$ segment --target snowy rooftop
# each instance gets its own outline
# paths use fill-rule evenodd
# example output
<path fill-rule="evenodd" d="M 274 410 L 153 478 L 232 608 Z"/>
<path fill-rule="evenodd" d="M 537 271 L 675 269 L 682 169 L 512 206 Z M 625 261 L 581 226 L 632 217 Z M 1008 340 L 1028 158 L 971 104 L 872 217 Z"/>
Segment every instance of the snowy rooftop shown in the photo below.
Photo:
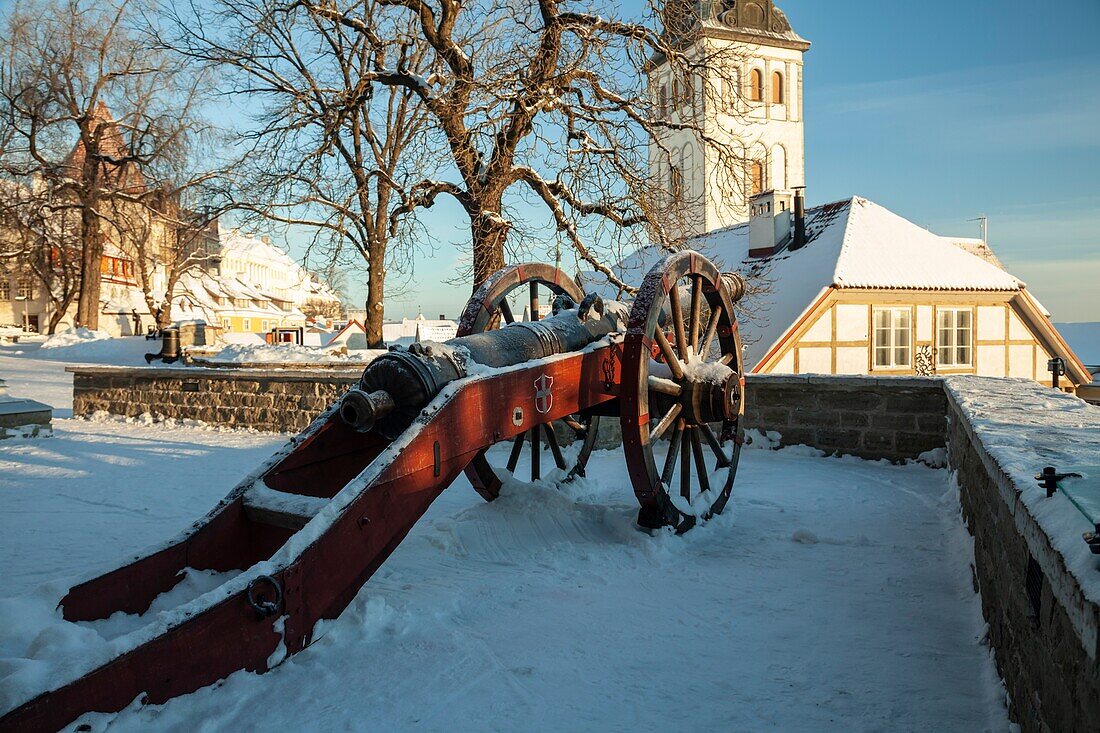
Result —
<path fill-rule="evenodd" d="M 856 197 L 807 210 L 807 244 L 798 251 L 782 251 L 769 259 L 750 259 L 749 227 L 747 223 L 709 233 L 692 241 L 690 246 L 715 261 L 722 270 L 741 270 L 773 285 L 748 305 L 757 315 L 742 322 L 741 327 L 747 350 L 747 362 L 754 366 L 795 321 L 816 302 L 827 288 L 877 288 L 957 291 L 1019 291 L 1024 284 L 979 253 L 975 240 L 941 237 L 864 198 Z M 639 284 L 650 267 L 664 257 L 664 253 L 650 247 L 634 253 L 616 268 L 624 281 Z M 585 287 L 600 289 L 600 277 L 589 274 L 583 276 Z"/>

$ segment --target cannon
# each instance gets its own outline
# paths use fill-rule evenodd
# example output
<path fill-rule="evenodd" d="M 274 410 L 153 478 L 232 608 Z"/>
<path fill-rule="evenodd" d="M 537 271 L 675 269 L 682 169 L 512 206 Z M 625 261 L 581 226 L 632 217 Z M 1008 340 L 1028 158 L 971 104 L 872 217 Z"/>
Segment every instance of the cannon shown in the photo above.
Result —
<path fill-rule="evenodd" d="M 739 277 L 723 274 L 701 254 L 685 251 L 668 256 L 647 274 L 630 308 L 583 293 L 561 270 L 539 263 L 507 267 L 490 278 L 467 303 L 456 339 L 391 351 L 368 365 L 357 385 L 236 486 L 215 508 L 177 537 L 118 568 L 71 587 L 58 604 L 65 621 L 78 622 L 146 612 L 156 598 L 179 584 L 187 568 L 225 573 L 226 582 L 108 646 L 109 653 L 65 666 L 64 676 L 0 715 L 0 731 L 54 730 L 66 726 L 85 712 L 117 712 L 141 696 L 154 705 L 214 683 L 240 669 L 264 673 L 318 639 L 318 622 L 337 617 L 441 493 L 463 472 L 485 500 L 496 500 L 506 480 L 565 482 L 583 475 L 602 420 L 618 418 L 629 480 L 640 506 L 636 524 L 643 530 L 683 533 L 724 510 L 735 478 L 741 446 L 745 382 L 735 304 L 745 290 Z M 533 316 L 545 291 L 554 299 L 553 315 L 538 321 L 516 322 L 509 303 L 514 296 L 529 297 Z"/>

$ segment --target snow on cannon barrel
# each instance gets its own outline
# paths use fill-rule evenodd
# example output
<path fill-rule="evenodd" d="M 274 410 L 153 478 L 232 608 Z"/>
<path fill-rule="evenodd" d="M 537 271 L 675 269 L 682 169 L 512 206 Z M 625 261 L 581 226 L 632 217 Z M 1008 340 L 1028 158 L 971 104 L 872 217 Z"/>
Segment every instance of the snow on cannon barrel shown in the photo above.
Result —
<path fill-rule="evenodd" d="M 744 374 L 734 304 L 745 292 L 739 277 L 724 275 L 704 256 L 686 250 L 669 256 L 649 270 L 630 307 L 586 295 L 561 270 L 538 263 L 507 267 L 492 276 L 467 304 L 456 340 L 392 351 L 369 364 L 357 386 L 228 493 L 216 507 L 175 538 L 109 572 L 72 586 L 58 604 L 65 623 L 83 623 L 127 613 L 142 618 L 144 627 L 41 672 L 39 662 L 27 667 L 17 692 L 4 699 L 0 714 L 0 731 L 57 730 L 88 712 L 118 712 L 139 699 L 155 705 L 214 683 L 240 669 L 263 673 L 315 642 L 321 621 L 337 618 L 438 497 L 464 471 L 483 498 L 494 500 L 505 481 L 568 481 L 583 474 L 602 418 L 618 418 L 629 480 L 640 506 L 637 523 L 642 529 L 684 532 L 724 510 L 736 473 L 743 432 Z M 190 570 L 222 574 L 222 584 L 169 610 L 160 608 Z M 509 298 L 526 298 L 532 320 L 516 323 Z M 545 290 L 554 298 L 554 314 L 538 320 Z M 559 443 L 559 435 L 575 439 L 567 452 Z"/>

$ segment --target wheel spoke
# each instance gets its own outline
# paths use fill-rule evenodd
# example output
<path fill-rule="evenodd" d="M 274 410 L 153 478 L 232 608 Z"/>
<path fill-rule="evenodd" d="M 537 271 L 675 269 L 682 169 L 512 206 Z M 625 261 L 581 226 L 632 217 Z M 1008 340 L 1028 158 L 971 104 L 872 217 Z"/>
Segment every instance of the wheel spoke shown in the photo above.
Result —
<path fill-rule="evenodd" d="M 699 425 L 700 431 L 716 456 L 718 468 L 723 468 L 730 465 L 730 461 L 717 437 L 714 435 L 709 426 L 704 423 Z"/>
<path fill-rule="evenodd" d="M 722 357 L 718 362 L 722 364 L 728 366 L 734 359 L 736 355 L 730 353 L 722 356 Z"/>
<path fill-rule="evenodd" d="M 690 340 L 689 344 L 693 352 L 698 355 L 700 354 L 699 334 L 701 315 L 702 276 L 697 275 L 693 277 L 690 317 L 690 328 L 689 332 Z"/>
<path fill-rule="evenodd" d="M 514 323 L 515 319 L 512 313 L 507 297 L 502 299 L 499 307 L 502 315 L 506 323 L 509 324 Z"/>
<path fill-rule="evenodd" d="M 507 465 L 507 469 L 510 473 L 514 473 L 520 457 L 525 439 L 526 432 L 520 434 L 514 439 Z"/>
<path fill-rule="evenodd" d="M 674 381 L 650 375 L 647 380 L 649 390 L 674 397 L 679 397 L 682 392 L 682 387 Z"/>
<path fill-rule="evenodd" d="M 681 459 L 680 472 L 680 493 L 683 498 L 690 500 L 691 492 L 691 452 L 687 446 L 681 445 L 680 455 Z"/>
<path fill-rule="evenodd" d="M 682 411 L 682 406 L 677 402 L 661 420 L 650 434 L 650 440 L 654 441 L 660 438 L 668 429 L 679 416 Z"/>
<path fill-rule="evenodd" d="M 723 306 L 718 305 L 713 308 L 708 322 L 703 340 L 700 345 L 700 356 L 705 360 L 709 352 L 709 347 L 716 335 L 721 315 L 723 311 Z"/>
<path fill-rule="evenodd" d="M 673 322 L 677 348 L 681 360 L 686 361 L 688 352 L 682 309 L 680 301 L 678 283 L 674 283 L 668 295 L 671 315 Z"/>
<path fill-rule="evenodd" d="M 531 443 L 531 481 L 538 481 L 541 477 L 541 444 L 539 427 L 536 426 L 529 431 Z"/>
<path fill-rule="evenodd" d="M 563 471 L 567 471 L 567 466 L 565 461 L 552 424 L 544 424 L 542 427 L 556 464 L 559 469 Z"/>
<path fill-rule="evenodd" d="M 662 472 L 662 482 L 666 487 L 670 485 L 676 464 L 676 458 L 681 446 L 683 431 L 681 420 L 674 431 L 670 441 Z"/>
<path fill-rule="evenodd" d="M 532 281 L 530 284 L 530 289 L 529 293 L 530 297 L 530 321 L 539 321 L 538 306 L 539 302 L 538 295 L 538 285 L 536 281 Z"/>
<path fill-rule="evenodd" d="M 709 492 L 710 488 L 709 479 L 698 431 L 692 430 L 690 434 L 691 445 L 700 486 L 700 493 Z"/>
<path fill-rule="evenodd" d="M 659 325 L 655 331 L 655 336 L 661 352 L 675 379 L 680 380 L 684 379 L 684 374 L 681 362 L 673 351 L 671 346 Z"/>

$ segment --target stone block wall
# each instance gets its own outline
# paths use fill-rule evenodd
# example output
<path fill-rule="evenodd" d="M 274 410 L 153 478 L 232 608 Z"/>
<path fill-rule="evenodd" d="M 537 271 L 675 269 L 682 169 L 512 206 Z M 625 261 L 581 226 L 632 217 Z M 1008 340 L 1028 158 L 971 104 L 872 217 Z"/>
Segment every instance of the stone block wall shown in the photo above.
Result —
<path fill-rule="evenodd" d="M 276 432 L 299 432 L 358 380 L 361 370 L 322 373 L 264 370 L 214 370 L 146 368 L 69 367 L 74 376 L 74 415 L 85 416 L 101 411 L 128 417 L 136 417 L 147 413 L 158 419 L 190 419 L 218 425 Z"/>
<path fill-rule="evenodd" d="M 869 459 L 903 460 L 916 458 L 925 452 L 944 446 L 946 441 L 946 399 L 941 380 L 927 378 L 894 378 L 797 375 L 754 375 L 747 378 L 746 428 L 780 432 L 782 445 L 809 445 L 831 453 L 847 454 Z"/>
<path fill-rule="evenodd" d="M 1063 557 L 1018 498 L 1020 490 L 988 454 L 962 412 L 950 399 L 948 442 L 950 467 L 957 473 L 963 515 L 975 546 L 974 572 L 998 668 L 1009 694 L 1011 716 L 1024 733 L 1085 732 L 1100 730 L 1100 650 L 1097 645 L 1100 610 L 1085 598 L 1078 580 L 1067 568 Z"/>

